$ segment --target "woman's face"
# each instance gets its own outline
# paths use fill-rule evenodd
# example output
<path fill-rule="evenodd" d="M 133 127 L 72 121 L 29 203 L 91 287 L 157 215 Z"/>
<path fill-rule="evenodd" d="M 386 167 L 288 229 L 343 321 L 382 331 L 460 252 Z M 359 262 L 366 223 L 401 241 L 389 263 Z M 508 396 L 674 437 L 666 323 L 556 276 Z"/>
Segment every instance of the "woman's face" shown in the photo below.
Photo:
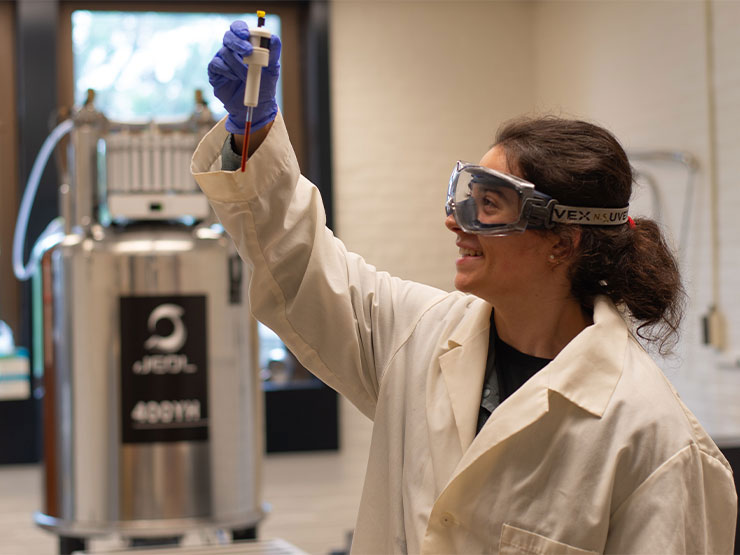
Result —
<path fill-rule="evenodd" d="M 494 237 L 467 233 L 461 230 L 452 215 L 446 218 L 445 225 L 458 236 L 456 243 L 460 250 L 460 255 L 456 262 L 455 286 L 458 290 L 476 295 L 496 306 L 496 300 L 506 296 L 510 301 L 513 295 L 529 295 L 537 297 L 543 283 L 551 278 L 552 263 L 548 259 L 558 238 L 553 234 L 536 232 L 528 230 L 523 233 Z M 508 167 L 504 149 L 495 145 L 480 161 L 480 165 L 502 172 L 516 174 Z"/>

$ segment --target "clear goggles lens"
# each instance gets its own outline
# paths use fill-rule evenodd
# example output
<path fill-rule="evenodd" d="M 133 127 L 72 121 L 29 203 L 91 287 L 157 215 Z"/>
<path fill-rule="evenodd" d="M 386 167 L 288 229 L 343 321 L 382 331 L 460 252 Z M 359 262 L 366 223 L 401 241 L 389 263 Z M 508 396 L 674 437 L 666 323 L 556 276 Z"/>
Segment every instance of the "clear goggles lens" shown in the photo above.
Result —
<path fill-rule="evenodd" d="M 461 210 L 467 221 L 476 221 L 484 225 L 503 225 L 515 223 L 520 217 L 522 202 L 522 195 L 509 183 L 502 181 L 497 181 L 478 173 L 463 171 L 459 176 L 454 199 L 458 214 Z"/>
<path fill-rule="evenodd" d="M 525 199 L 533 197 L 534 186 L 526 181 L 484 167 L 458 162 L 450 178 L 447 203 L 447 215 L 453 214 L 457 222 L 465 231 L 477 233 L 494 233 L 505 230 L 517 231 L 522 218 L 522 213 Z"/>

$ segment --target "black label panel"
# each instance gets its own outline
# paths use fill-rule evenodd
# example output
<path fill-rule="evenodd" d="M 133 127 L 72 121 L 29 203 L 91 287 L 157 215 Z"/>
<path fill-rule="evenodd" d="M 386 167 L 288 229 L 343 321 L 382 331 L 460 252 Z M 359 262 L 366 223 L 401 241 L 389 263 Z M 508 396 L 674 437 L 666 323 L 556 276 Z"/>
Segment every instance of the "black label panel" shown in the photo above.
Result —
<path fill-rule="evenodd" d="M 166 296 L 132 297 L 120 297 L 122 443 L 164 442 L 208 439 L 208 417 L 206 296 Z"/>

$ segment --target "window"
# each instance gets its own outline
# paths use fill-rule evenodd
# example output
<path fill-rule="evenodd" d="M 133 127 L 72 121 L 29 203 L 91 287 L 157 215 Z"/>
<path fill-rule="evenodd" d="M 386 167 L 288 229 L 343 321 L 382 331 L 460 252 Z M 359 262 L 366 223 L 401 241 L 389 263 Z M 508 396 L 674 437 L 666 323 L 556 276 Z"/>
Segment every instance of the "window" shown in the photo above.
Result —
<path fill-rule="evenodd" d="M 78 106 L 84 101 L 87 89 L 93 89 L 96 93 L 95 106 L 110 119 L 129 122 L 145 119 L 182 119 L 193 111 L 194 91 L 200 88 L 211 110 L 218 119 L 225 114 L 223 105 L 213 97 L 205 68 L 222 43 L 223 34 L 233 20 L 242 19 L 251 27 L 257 27 L 256 14 L 181 13 L 171 12 L 127 12 L 77 10 L 71 13 L 74 66 L 74 99 Z M 279 15 L 267 14 L 265 27 L 273 33 L 281 35 L 281 21 Z M 282 108 L 281 87 L 278 83 L 278 103 Z"/>

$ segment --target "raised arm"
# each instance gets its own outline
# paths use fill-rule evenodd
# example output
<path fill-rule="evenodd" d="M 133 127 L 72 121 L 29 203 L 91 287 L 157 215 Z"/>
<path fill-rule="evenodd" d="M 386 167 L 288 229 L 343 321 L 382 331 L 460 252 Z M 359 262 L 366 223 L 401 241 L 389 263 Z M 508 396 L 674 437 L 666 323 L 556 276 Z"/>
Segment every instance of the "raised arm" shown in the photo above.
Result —
<path fill-rule="evenodd" d="M 384 370 L 400 344 L 407 339 L 424 310 L 447 293 L 426 286 L 397 279 L 375 269 L 345 247 L 325 226 L 325 216 L 319 191 L 301 175 L 281 117 L 279 113 L 270 130 L 265 126 L 265 138 L 251 156 L 244 171 L 221 171 L 221 151 L 229 138 L 229 117 L 215 127 L 202 141 L 193 157 L 192 171 L 224 226 L 233 239 L 242 257 L 252 269 L 250 281 L 250 307 L 255 316 L 278 334 L 306 368 L 351 400 L 365 414 L 372 418 Z M 226 90 L 239 89 L 235 83 Z M 230 60 L 228 52 L 220 55 Z M 240 79 L 235 71 L 233 81 Z"/>

